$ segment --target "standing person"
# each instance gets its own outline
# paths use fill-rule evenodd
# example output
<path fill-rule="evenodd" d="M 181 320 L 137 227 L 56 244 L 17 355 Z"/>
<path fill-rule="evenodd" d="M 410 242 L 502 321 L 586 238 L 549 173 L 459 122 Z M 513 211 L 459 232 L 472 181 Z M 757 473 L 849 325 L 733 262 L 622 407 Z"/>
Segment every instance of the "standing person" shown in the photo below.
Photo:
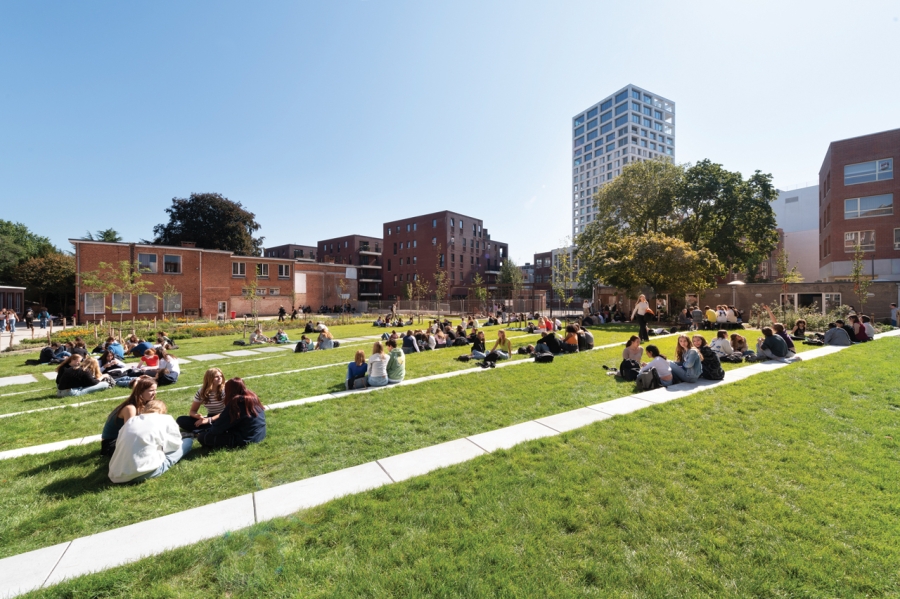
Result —
<path fill-rule="evenodd" d="M 165 403 L 155 399 L 148 402 L 141 414 L 131 418 L 122 426 L 118 436 L 116 446 L 110 461 L 108 475 L 112 483 L 137 482 L 159 477 L 192 450 L 193 438 L 189 436 L 183 439 L 174 419 L 168 415 Z"/>
<path fill-rule="evenodd" d="M 46 329 L 47 321 L 49 318 L 49 314 L 46 308 L 42 307 L 40 311 L 39 316 L 40 325 L 41 329 Z"/>
<path fill-rule="evenodd" d="M 33 334 L 34 330 L 34 313 L 32 309 L 28 308 L 25 313 L 24 319 L 26 324 L 26 327 L 32 331 Z"/>
<path fill-rule="evenodd" d="M 402 382 L 405 377 L 405 355 L 397 346 L 396 340 L 390 338 L 386 344 L 389 348 L 389 358 L 386 370 L 389 384 L 396 384 Z"/>
<path fill-rule="evenodd" d="M 15 310 L 9 310 L 7 317 L 10 332 L 14 334 L 16 331 L 17 316 Z"/>
<path fill-rule="evenodd" d="M 119 432 L 126 422 L 133 417 L 142 413 L 147 403 L 156 398 L 157 387 L 156 383 L 151 377 L 140 376 L 133 384 L 130 396 L 111 411 L 107 418 L 101 434 L 101 455 L 112 456 L 115 448 Z"/>
<path fill-rule="evenodd" d="M 381 342 L 377 341 L 373 344 L 373 352 L 368 361 L 367 385 L 371 387 L 381 387 L 388 385 L 387 366 L 390 358 L 384 352 L 383 346 Z"/>
<path fill-rule="evenodd" d="M 202 385 L 195 395 L 187 416 L 179 416 L 176 421 L 180 428 L 190 431 L 209 429 L 224 409 L 224 377 L 222 371 L 218 368 L 210 368 L 205 373 Z M 207 413 L 205 417 L 198 412 L 201 406 L 205 408 Z"/>
<path fill-rule="evenodd" d="M 283 305 L 281 305 L 278 311 L 278 321 L 283 322 L 287 313 Z"/>
<path fill-rule="evenodd" d="M 6 323 L 7 313 L 6 309 L 0 309 L 0 334 L 6 331 Z"/>
<path fill-rule="evenodd" d="M 890 303 L 890 319 L 892 327 L 898 327 L 898 308 L 896 303 Z"/>
<path fill-rule="evenodd" d="M 260 442 L 266 438 L 266 426 L 265 409 L 257 395 L 248 389 L 241 378 L 233 378 L 226 382 L 224 388 L 224 408 L 219 418 L 214 421 L 212 428 L 200 432 L 197 437 L 201 445 L 208 448 L 234 448 Z"/>
<path fill-rule="evenodd" d="M 633 310 L 631 317 L 632 322 L 636 318 L 639 325 L 639 337 L 641 341 L 649 341 L 649 336 L 646 324 L 646 314 L 649 309 L 649 305 L 644 294 L 638 296 L 638 301 Z"/>

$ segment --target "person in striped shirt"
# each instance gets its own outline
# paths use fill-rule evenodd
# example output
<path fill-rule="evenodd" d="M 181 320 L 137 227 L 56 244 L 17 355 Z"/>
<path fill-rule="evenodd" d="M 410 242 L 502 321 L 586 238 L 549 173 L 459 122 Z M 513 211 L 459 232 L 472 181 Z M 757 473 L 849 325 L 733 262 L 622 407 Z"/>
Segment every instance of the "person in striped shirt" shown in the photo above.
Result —
<path fill-rule="evenodd" d="M 202 385 L 195 395 L 188 416 L 178 416 L 176 421 L 180 428 L 187 431 L 194 431 L 208 429 L 224 410 L 224 376 L 220 368 L 211 368 L 206 371 Z M 198 411 L 201 406 L 205 407 L 206 416 L 201 415 Z"/>

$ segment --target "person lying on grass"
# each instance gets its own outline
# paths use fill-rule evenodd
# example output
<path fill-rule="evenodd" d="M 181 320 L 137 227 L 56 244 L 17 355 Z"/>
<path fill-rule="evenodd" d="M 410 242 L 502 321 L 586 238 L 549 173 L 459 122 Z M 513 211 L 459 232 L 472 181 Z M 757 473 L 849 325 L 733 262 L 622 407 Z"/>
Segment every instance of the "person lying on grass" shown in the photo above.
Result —
<path fill-rule="evenodd" d="M 220 368 L 209 368 L 204 375 L 203 383 L 194 396 L 188 415 L 176 417 L 176 422 L 180 428 L 189 431 L 196 431 L 209 429 L 224 409 L 224 376 Z M 204 417 L 199 412 L 200 407 L 204 407 L 207 413 Z"/>
<path fill-rule="evenodd" d="M 157 386 L 156 381 L 148 375 L 133 379 L 131 392 L 128 398 L 113 409 L 108 415 L 101 434 L 101 445 L 100 454 L 106 456 L 112 456 L 115 449 L 119 432 L 126 422 L 133 417 L 142 413 L 147 403 L 156 398 Z"/>
<path fill-rule="evenodd" d="M 56 370 L 57 374 L 56 381 L 58 397 L 79 396 L 109 389 L 109 384 L 92 375 L 88 370 L 82 368 L 83 357 L 79 354 L 73 354 L 61 362 Z"/>
<path fill-rule="evenodd" d="M 676 360 L 670 363 L 675 382 L 684 382 L 693 383 L 697 381 L 702 373 L 702 358 L 700 353 L 692 344 L 687 335 L 679 335 L 676 346 Z"/>
<path fill-rule="evenodd" d="M 401 350 L 397 348 L 397 341 L 391 338 L 386 344 L 389 349 L 389 358 L 386 370 L 387 370 L 388 384 L 396 384 L 402 382 L 405 377 L 405 355 Z"/>
<path fill-rule="evenodd" d="M 233 378 L 226 382 L 224 388 L 224 409 L 213 423 L 211 428 L 199 432 L 196 437 L 202 446 L 212 449 L 225 447 L 230 448 L 241 447 L 264 440 L 266 436 L 266 426 L 265 409 L 257 395 L 248 389 L 241 378 Z"/>
<path fill-rule="evenodd" d="M 108 477 L 114 483 L 140 482 L 153 478 L 159 477 L 185 456 L 192 448 L 193 438 L 189 436 L 183 439 L 174 419 L 167 414 L 167 408 L 164 402 L 154 399 L 145 405 L 142 413 L 129 419 L 120 430 L 117 443 L 109 465 Z"/>
<path fill-rule="evenodd" d="M 380 341 L 376 341 L 373 345 L 372 355 L 368 358 L 367 381 L 367 386 L 372 387 L 380 387 L 388 385 L 387 366 L 390 360 L 389 356 L 385 354 L 383 345 Z"/>
<path fill-rule="evenodd" d="M 651 357 L 651 361 L 643 365 L 639 372 L 648 372 L 652 369 L 656 370 L 661 382 L 663 386 L 670 386 L 674 381 L 671 364 L 664 355 L 661 355 L 658 349 L 655 345 L 650 344 L 646 346 L 646 354 Z"/>
<path fill-rule="evenodd" d="M 354 385 L 357 379 L 362 379 L 363 383 L 363 387 L 366 378 L 367 366 L 365 352 L 362 350 L 356 350 L 354 361 L 348 364 L 346 380 L 345 381 L 345 388 L 348 390 L 356 388 Z"/>

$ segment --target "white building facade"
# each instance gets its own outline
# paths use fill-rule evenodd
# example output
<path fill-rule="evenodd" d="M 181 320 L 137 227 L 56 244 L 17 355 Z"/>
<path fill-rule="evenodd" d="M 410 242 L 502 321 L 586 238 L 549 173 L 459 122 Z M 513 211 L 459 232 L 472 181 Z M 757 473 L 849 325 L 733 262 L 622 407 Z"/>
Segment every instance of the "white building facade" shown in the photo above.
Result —
<path fill-rule="evenodd" d="M 771 205 L 775 214 L 777 226 L 784 234 L 784 248 L 788 255 L 790 266 L 796 266 L 806 282 L 814 282 L 820 279 L 819 268 L 819 185 L 785 191 L 779 190 L 779 196 Z"/>
<path fill-rule="evenodd" d="M 675 160 L 675 102 L 633 85 L 628 85 L 572 118 L 573 203 L 572 234 L 573 240 L 594 217 L 592 197 L 600 187 L 620 174 L 623 167 L 633 162 L 659 158 Z"/>

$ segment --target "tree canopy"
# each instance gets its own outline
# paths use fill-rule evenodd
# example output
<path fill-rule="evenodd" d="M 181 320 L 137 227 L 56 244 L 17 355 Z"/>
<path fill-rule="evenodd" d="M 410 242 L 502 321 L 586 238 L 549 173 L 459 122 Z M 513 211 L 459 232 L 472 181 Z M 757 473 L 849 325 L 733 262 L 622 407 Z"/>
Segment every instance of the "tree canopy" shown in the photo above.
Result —
<path fill-rule="evenodd" d="M 259 256 L 262 252 L 264 237 L 253 237 L 254 233 L 260 229 L 260 225 L 255 221 L 255 214 L 245 210 L 240 202 L 234 202 L 217 193 L 204 193 L 202 194 L 191 194 L 189 198 L 173 198 L 172 205 L 165 210 L 169 215 L 169 223 L 156 225 L 153 230 L 154 236 L 153 243 L 159 245 L 179 245 L 183 242 L 195 242 L 199 248 L 233 251 L 236 255 Z"/>
<path fill-rule="evenodd" d="M 53 309 L 64 309 L 74 296 L 74 258 L 59 251 L 47 237 L 33 233 L 24 224 L 0 220 L 0 282 L 8 284 L 26 287 L 25 295 L 27 301 L 36 301 Z"/>
<path fill-rule="evenodd" d="M 109 228 L 104 230 L 99 230 L 95 233 L 87 232 L 84 239 L 96 241 L 111 242 L 121 242 L 122 238 L 116 230 L 112 228 Z"/>
<path fill-rule="evenodd" d="M 507 258 L 501 266 L 497 281 L 500 285 L 504 286 L 504 293 L 510 298 L 515 298 L 524 285 L 524 276 L 519 266 L 511 258 Z"/>
<path fill-rule="evenodd" d="M 771 202 L 778 196 L 769 175 L 757 171 L 748 179 L 708 160 L 692 165 L 677 165 L 663 160 L 651 160 L 628 165 L 619 177 L 600 189 L 594 198 L 595 218 L 577 238 L 582 288 L 599 282 L 636 292 L 640 286 L 651 286 L 655 292 L 677 294 L 705 289 L 714 285 L 715 278 L 729 270 L 754 271 L 777 244 L 776 224 Z M 627 255 L 628 250 L 655 262 L 643 269 Z M 692 272 L 678 272 L 689 268 Z"/>

